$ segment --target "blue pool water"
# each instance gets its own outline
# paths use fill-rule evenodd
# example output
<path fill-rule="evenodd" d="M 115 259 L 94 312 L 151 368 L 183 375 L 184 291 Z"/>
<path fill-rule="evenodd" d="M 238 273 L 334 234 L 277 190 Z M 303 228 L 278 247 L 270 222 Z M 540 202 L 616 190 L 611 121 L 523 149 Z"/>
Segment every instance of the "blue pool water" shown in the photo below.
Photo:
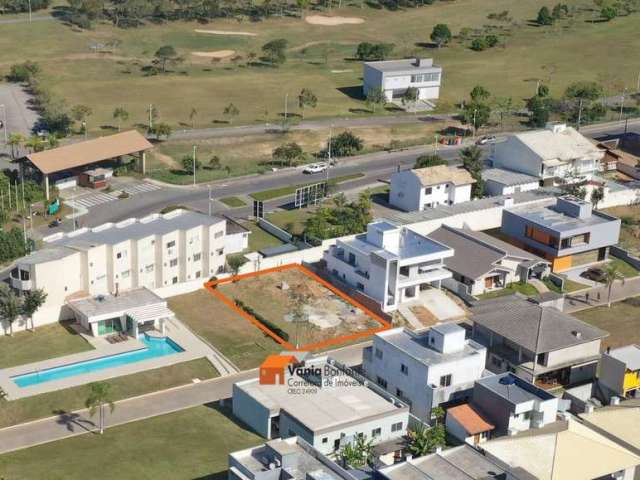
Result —
<path fill-rule="evenodd" d="M 185 350 L 168 337 L 158 338 L 153 338 L 143 334 L 139 338 L 146 348 L 70 364 L 12 377 L 15 384 L 22 388 L 78 375 L 106 369 L 182 352 Z"/>

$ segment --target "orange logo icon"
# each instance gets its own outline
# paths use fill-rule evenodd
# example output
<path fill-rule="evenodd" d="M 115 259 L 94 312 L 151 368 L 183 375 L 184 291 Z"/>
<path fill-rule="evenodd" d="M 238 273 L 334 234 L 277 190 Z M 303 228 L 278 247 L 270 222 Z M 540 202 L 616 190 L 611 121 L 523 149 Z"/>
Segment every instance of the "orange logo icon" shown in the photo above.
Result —
<path fill-rule="evenodd" d="M 260 367 L 259 383 L 263 385 L 274 385 L 278 384 L 283 385 L 285 380 L 285 370 L 288 365 L 293 363 L 297 363 L 297 358 L 293 355 L 269 355 L 263 362 Z"/>

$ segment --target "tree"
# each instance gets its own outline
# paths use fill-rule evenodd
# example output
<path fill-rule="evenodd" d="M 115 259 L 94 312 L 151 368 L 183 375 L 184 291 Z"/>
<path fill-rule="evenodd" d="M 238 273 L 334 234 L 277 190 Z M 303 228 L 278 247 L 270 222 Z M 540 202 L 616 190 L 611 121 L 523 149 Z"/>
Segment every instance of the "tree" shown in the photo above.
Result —
<path fill-rule="evenodd" d="M 303 88 L 298 97 L 299 108 L 301 109 L 302 115 L 303 120 L 304 118 L 304 111 L 305 107 L 316 108 L 318 99 L 316 95 L 309 89 Z"/>
<path fill-rule="evenodd" d="M 42 138 L 37 135 L 33 135 L 25 142 L 25 146 L 31 150 L 31 152 L 39 152 L 45 150 L 45 142 Z"/>
<path fill-rule="evenodd" d="M 220 158 L 216 155 L 215 155 L 210 158 L 208 165 L 209 169 L 214 170 L 219 170 L 221 167 L 221 163 Z"/>
<path fill-rule="evenodd" d="M 85 402 L 86 409 L 87 407 L 92 418 L 98 410 L 99 414 L 99 433 L 104 434 L 104 407 L 109 406 L 111 414 L 115 409 L 115 405 L 112 399 L 110 389 L 110 384 L 103 382 L 94 382 L 89 385 L 89 395 Z"/>
<path fill-rule="evenodd" d="M 372 88 L 368 90 L 365 101 L 367 106 L 374 114 L 379 106 L 384 106 L 387 100 L 385 93 L 383 89 L 378 87 L 379 88 Z"/>
<path fill-rule="evenodd" d="M 461 112 L 461 120 L 463 124 L 471 124 L 475 131 L 489 122 L 491 115 L 491 108 L 487 103 L 473 102 L 465 104 Z"/>
<path fill-rule="evenodd" d="M 419 96 L 419 92 L 417 88 L 415 87 L 409 87 L 404 93 L 401 99 L 402 104 L 405 105 L 409 104 L 414 103 L 418 100 Z"/>
<path fill-rule="evenodd" d="M 362 139 L 358 137 L 351 132 L 347 130 L 336 136 L 334 136 L 329 140 L 328 149 L 330 148 L 332 155 L 337 157 L 341 157 L 353 155 L 363 149 L 363 143 Z"/>
<path fill-rule="evenodd" d="M 339 452 L 339 456 L 345 467 L 348 465 L 354 468 L 364 467 L 372 460 L 373 454 L 373 445 L 372 440 L 367 440 L 366 435 L 360 434 L 356 436 L 355 441 L 350 442 L 343 446 Z"/>
<path fill-rule="evenodd" d="M 484 37 L 480 37 L 472 40 L 472 42 L 470 48 L 475 51 L 482 51 L 488 48 L 488 45 Z"/>
<path fill-rule="evenodd" d="M 241 267 L 248 261 L 244 256 L 239 254 L 240 255 L 231 255 L 227 256 L 226 262 L 229 269 L 233 277 L 237 276 Z"/>
<path fill-rule="evenodd" d="M 121 123 L 128 120 L 129 116 L 129 114 L 127 110 L 126 111 L 124 107 L 116 107 L 114 110 L 113 114 L 113 118 L 117 121 L 118 125 L 117 127 L 119 132 L 121 129 Z"/>
<path fill-rule="evenodd" d="M 568 5 L 560 3 L 557 3 L 553 8 L 551 14 L 554 20 L 562 19 L 562 18 L 566 17 L 569 13 L 569 9 Z"/>
<path fill-rule="evenodd" d="M 445 430 L 443 425 L 437 424 L 429 429 L 422 424 L 420 424 L 414 429 L 407 432 L 408 442 L 408 446 L 409 450 L 414 457 L 420 457 L 435 452 L 437 448 L 445 446 Z"/>
<path fill-rule="evenodd" d="M 599 83 L 591 81 L 577 81 L 568 86 L 565 92 L 565 96 L 571 99 L 580 99 L 590 101 L 596 100 L 604 95 L 603 87 Z"/>
<path fill-rule="evenodd" d="M 460 150 L 460 156 L 463 166 L 471 175 L 475 182 L 472 186 L 472 195 L 476 198 L 480 198 L 483 196 L 484 184 L 481 173 L 484 165 L 482 155 L 482 151 L 475 145 L 473 145 Z"/>
<path fill-rule="evenodd" d="M 169 124 L 162 122 L 155 125 L 153 130 L 157 138 L 165 137 L 165 139 L 168 139 L 172 133 L 172 128 Z"/>
<path fill-rule="evenodd" d="M 394 48 L 394 44 L 384 43 L 378 43 L 362 42 L 358 44 L 356 51 L 356 58 L 362 61 L 376 61 L 385 60 L 392 52 Z"/>
<path fill-rule="evenodd" d="M 417 157 L 413 169 L 423 168 L 437 166 L 442 165 L 446 165 L 448 164 L 447 160 L 443 159 L 443 158 L 436 154 L 424 154 Z"/>
<path fill-rule="evenodd" d="M 192 155 L 185 155 L 181 160 L 183 168 L 184 171 L 192 175 L 193 175 L 194 171 L 194 159 Z M 196 157 L 195 166 L 196 170 L 201 168 L 201 163 Z"/>
<path fill-rule="evenodd" d="M 604 188 L 605 187 L 601 186 L 591 191 L 593 192 L 591 192 L 590 200 L 593 205 L 593 209 L 597 209 L 598 204 L 604 199 L 605 192 L 604 194 Z"/>
<path fill-rule="evenodd" d="M 554 19 L 549 10 L 547 6 L 543 6 L 539 11 L 537 16 L 536 23 L 542 26 L 548 26 L 554 24 Z"/>
<path fill-rule="evenodd" d="M 22 134 L 18 133 L 11 133 L 8 137 L 7 142 L 11 149 L 11 158 L 16 161 L 20 146 L 25 143 L 25 138 Z"/>
<path fill-rule="evenodd" d="M 504 116 L 512 113 L 514 109 L 514 103 L 512 97 L 496 97 L 493 101 L 493 105 L 498 112 L 500 117 L 500 125 L 501 131 L 504 127 Z"/>
<path fill-rule="evenodd" d="M 615 18 L 618 14 L 617 9 L 612 5 L 607 5 L 601 8 L 600 14 L 601 18 L 608 22 L 609 21 Z"/>
<path fill-rule="evenodd" d="M 169 45 L 164 45 L 157 50 L 154 55 L 153 63 L 160 66 L 162 73 L 166 73 L 167 66 L 174 65 L 178 63 L 182 60 L 173 46 Z"/>
<path fill-rule="evenodd" d="M 286 49 L 288 45 L 288 40 L 280 38 L 282 39 L 276 39 L 268 42 L 262 46 L 262 50 L 265 60 L 275 66 L 281 65 L 286 62 Z"/>
<path fill-rule="evenodd" d="M 229 123 L 233 124 L 233 118 L 239 115 L 239 109 L 232 103 L 231 103 L 225 107 L 223 111 L 223 115 L 228 118 Z"/>
<path fill-rule="evenodd" d="M 18 319 L 22 312 L 22 299 L 18 296 L 15 293 L 6 283 L 0 283 L 0 315 L 9 325 L 10 336 L 13 336 L 13 324 Z"/>
<path fill-rule="evenodd" d="M 530 113 L 529 123 L 532 127 L 541 128 L 545 127 L 549 120 L 551 111 L 551 99 L 537 95 L 527 100 L 527 107 Z"/>
<path fill-rule="evenodd" d="M 85 132 L 86 128 L 86 124 L 85 122 L 88 117 L 92 115 L 92 109 L 88 106 L 80 104 L 72 107 L 71 110 L 71 115 L 74 120 L 80 122 L 82 126 L 82 132 Z"/>
<path fill-rule="evenodd" d="M 32 331 L 35 331 L 35 325 L 33 319 L 34 314 L 40 309 L 45 302 L 48 294 L 41 289 L 32 289 L 34 290 L 29 290 L 24 294 L 22 306 L 22 314 L 28 318 L 31 323 L 31 327 Z"/>
<path fill-rule="evenodd" d="M 15 64 L 10 67 L 9 73 L 6 77 L 8 81 L 17 83 L 26 82 L 30 82 L 34 78 L 41 72 L 41 68 L 37 63 L 26 60 L 25 62 L 19 64 Z"/>
<path fill-rule="evenodd" d="M 483 102 L 489 99 L 491 95 L 489 91 L 484 87 L 480 85 L 477 85 L 471 90 L 470 95 L 472 102 Z"/>
<path fill-rule="evenodd" d="M 279 161 L 281 164 L 285 164 L 289 166 L 296 163 L 296 162 L 304 157 L 304 153 L 302 147 L 298 144 L 294 142 L 281 145 L 273 150 L 272 157 L 275 161 Z"/>
<path fill-rule="evenodd" d="M 439 48 L 449 43 L 452 37 L 452 34 L 447 24 L 436 24 L 433 28 L 431 33 L 430 38 L 437 46 Z"/>
<path fill-rule="evenodd" d="M 610 263 L 605 269 L 605 283 L 607 287 L 608 292 L 607 305 L 609 309 L 611 306 L 611 300 L 612 290 L 616 280 L 621 280 L 623 286 L 625 282 L 625 279 L 621 272 L 619 272 L 618 265 Z"/>
<path fill-rule="evenodd" d="M 311 0 L 296 0 L 296 4 L 300 10 L 300 15 L 303 20 L 305 16 L 305 12 L 309 7 L 311 3 Z"/>
<path fill-rule="evenodd" d="M 198 113 L 196 108 L 194 107 L 192 107 L 189 117 L 190 121 L 191 121 L 192 129 L 195 129 L 195 119 Z"/>

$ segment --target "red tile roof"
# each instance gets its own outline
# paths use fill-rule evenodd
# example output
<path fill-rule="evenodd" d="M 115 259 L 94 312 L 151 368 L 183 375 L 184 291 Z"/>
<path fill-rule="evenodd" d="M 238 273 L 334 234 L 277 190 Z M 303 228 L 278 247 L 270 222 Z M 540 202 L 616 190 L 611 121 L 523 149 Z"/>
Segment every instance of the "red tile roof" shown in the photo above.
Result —
<path fill-rule="evenodd" d="M 482 415 L 469 404 L 463 404 L 451 408 L 447 410 L 447 415 L 452 417 L 471 435 L 473 435 L 493 430 L 495 426 L 487 421 Z"/>

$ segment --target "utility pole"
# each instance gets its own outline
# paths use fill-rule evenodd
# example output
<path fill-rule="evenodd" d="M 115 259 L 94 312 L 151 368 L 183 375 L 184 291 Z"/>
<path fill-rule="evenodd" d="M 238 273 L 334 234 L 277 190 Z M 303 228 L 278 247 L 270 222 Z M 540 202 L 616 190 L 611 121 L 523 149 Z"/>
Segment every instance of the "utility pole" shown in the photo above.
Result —
<path fill-rule="evenodd" d="M 208 213 L 210 218 L 212 214 L 212 206 L 211 189 L 211 185 L 208 185 Z"/>
<path fill-rule="evenodd" d="M 151 131 L 153 128 L 153 105 L 151 104 L 149 104 L 149 130 Z"/>
<path fill-rule="evenodd" d="M 581 118 L 583 102 L 583 101 L 582 97 L 579 101 L 579 108 L 577 124 L 577 129 L 579 132 L 581 125 Z"/>
<path fill-rule="evenodd" d="M 473 116 L 473 138 L 472 138 L 474 141 L 477 133 L 476 118 L 477 113 L 477 109 L 474 109 Z"/>
<path fill-rule="evenodd" d="M 197 147 L 195 144 L 193 147 L 192 163 L 193 161 L 193 186 L 197 185 L 196 184 L 196 151 Z"/>
<path fill-rule="evenodd" d="M 28 0 L 28 5 L 29 19 L 29 23 L 32 23 L 32 11 L 31 0 Z"/>
<path fill-rule="evenodd" d="M 76 210 L 75 199 L 76 196 L 75 193 L 72 199 L 72 200 L 74 204 L 74 208 L 72 209 L 72 213 L 73 231 L 77 230 L 76 229 L 76 221 L 75 214 Z"/>
<path fill-rule="evenodd" d="M 636 92 L 639 92 L 640 94 L 640 73 L 639 71 L 637 79 L 637 83 Z"/>
<path fill-rule="evenodd" d="M 619 121 L 621 121 L 623 116 L 624 107 L 626 92 L 626 90 L 628 89 L 624 88 L 622 95 L 620 108 Z"/>

